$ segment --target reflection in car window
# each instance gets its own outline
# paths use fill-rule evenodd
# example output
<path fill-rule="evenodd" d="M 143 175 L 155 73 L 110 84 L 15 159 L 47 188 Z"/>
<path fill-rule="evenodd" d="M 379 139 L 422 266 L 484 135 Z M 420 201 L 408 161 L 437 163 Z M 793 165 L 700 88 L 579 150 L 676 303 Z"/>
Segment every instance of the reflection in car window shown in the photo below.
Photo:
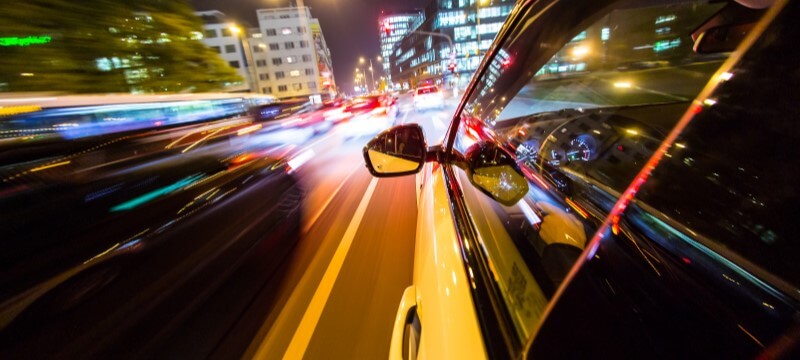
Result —
<path fill-rule="evenodd" d="M 514 206 L 502 206 L 471 186 L 463 171 L 459 178 L 469 212 L 479 236 L 507 311 L 521 340 L 530 336 L 547 304 L 615 202 L 727 57 L 728 53 L 700 54 L 693 52 L 692 32 L 719 11 L 725 5 L 706 1 L 626 0 L 621 2 L 599 1 L 555 2 L 541 17 L 535 4 L 525 17 L 538 19 L 511 32 L 478 80 L 461 113 L 453 149 L 463 154 L 474 144 L 485 141 L 494 142 L 514 154 L 529 184 L 530 192 Z"/>
<path fill-rule="evenodd" d="M 800 212 L 800 195 L 797 190 L 800 176 L 796 161 L 800 155 L 797 145 L 800 141 L 800 129 L 797 122 L 800 117 L 800 76 L 795 59 L 799 57 L 796 41 L 800 35 L 797 25 L 771 28 L 732 70 L 721 75 L 724 81 L 705 102 L 705 109 L 696 116 L 667 153 L 649 179 L 637 192 L 637 201 L 647 205 L 662 221 L 671 223 L 689 237 L 701 239 L 705 245 L 773 284 L 787 282 L 782 291 L 800 300 L 800 242 L 793 238 L 800 232 L 800 222 L 795 218 Z M 767 88 L 771 91 L 756 91 Z"/>

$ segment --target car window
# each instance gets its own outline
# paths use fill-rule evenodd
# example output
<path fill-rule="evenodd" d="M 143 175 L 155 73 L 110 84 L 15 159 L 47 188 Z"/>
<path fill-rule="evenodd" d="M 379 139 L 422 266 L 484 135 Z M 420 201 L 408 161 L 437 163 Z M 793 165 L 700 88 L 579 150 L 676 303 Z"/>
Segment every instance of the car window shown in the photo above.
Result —
<path fill-rule="evenodd" d="M 668 243 L 686 243 L 699 248 L 710 249 L 795 299 L 800 299 L 800 242 L 793 238 L 800 230 L 796 215 L 800 213 L 800 195 L 797 190 L 800 174 L 795 162 L 800 154 L 797 147 L 800 137 L 797 121 L 800 117 L 800 94 L 796 90 L 800 84 L 800 75 L 795 61 L 800 55 L 795 44 L 800 28 L 785 19 L 798 8 L 796 4 L 784 10 L 783 21 L 779 19 L 732 69 L 719 75 L 721 82 L 663 157 L 648 179 L 637 191 L 635 204 L 647 212 L 638 211 L 633 221 L 642 229 L 662 229 L 647 236 Z M 769 87 L 771 91 L 757 91 Z"/>
<path fill-rule="evenodd" d="M 698 54 L 693 51 L 692 32 L 721 10 L 725 3 L 703 1 L 659 0 L 587 1 L 532 4 L 518 29 L 511 30 L 505 43 L 501 43 L 466 100 L 451 145 L 453 150 L 465 155 L 474 144 L 489 142 L 499 145 L 515 158 L 529 184 L 528 194 L 513 206 L 501 205 L 471 185 L 466 172 L 456 169 L 470 218 L 478 235 L 504 308 L 520 341 L 527 339 L 535 329 L 547 304 L 619 197 L 729 55 L 725 53 Z"/>
<path fill-rule="evenodd" d="M 435 87 L 425 87 L 427 88 L 422 88 L 418 89 L 417 93 L 418 95 L 434 93 L 438 91 L 439 90 Z"/>

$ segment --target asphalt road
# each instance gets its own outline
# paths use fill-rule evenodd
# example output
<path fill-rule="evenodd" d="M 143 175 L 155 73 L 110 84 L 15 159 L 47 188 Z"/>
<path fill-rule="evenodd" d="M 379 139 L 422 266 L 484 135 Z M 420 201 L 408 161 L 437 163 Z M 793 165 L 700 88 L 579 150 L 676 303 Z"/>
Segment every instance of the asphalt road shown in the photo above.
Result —
<path fill-rule="evenodd" d="M 273 300 L 261 328 L 246 352 L 245 358 L 326 359 L 382 359 L 388 356 L 393 321 L 402 292 L 411 282 L 417 211 L 416 176 L 382 179 L 373 178 L 365 168 L 361 151 L 364 144 L 382 129 L 391 125 L 391 120 L 380 126 L 352 124 L 334 129 L 305 145 L 298 153 L 307 153 L 310 160 L 295 169 L 307 193 L 302 237 L 293 253 L 283 264 L 285 270 L 266 288 Z M 443 137 L 456 105 L 450 98 L 446 108 L 417 112 L 410 107 L 410 97 L 403 96 L 399 103 L 395 124 L 416 122 L 422 125 L 429 145 L 433 145 Z M 367 130 L 354 132 L 354 128 Z"/>

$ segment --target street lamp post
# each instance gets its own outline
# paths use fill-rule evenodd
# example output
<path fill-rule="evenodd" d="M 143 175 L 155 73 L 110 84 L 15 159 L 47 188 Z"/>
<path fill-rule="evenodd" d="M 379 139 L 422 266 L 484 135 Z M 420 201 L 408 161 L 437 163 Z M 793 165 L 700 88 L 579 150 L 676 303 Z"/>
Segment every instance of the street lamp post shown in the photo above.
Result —
<path fill-rule="evenodd" d="M 369 63 L 369 69 L 371 77 L 370 77 L 372 84 L 373 90 L 375 89 L 374 86 L 374 73 L 373 68 L 372 59 L 370 56 Z M 363 64 L 366 62 L 365 58 L 360 56 L 359 61 L 362 65 Z M 369 86 L 367 88 L 369 91 Z M 366 82 L 366 77 L 365 80 Z"/>
<path fill-rule="evenodd" d="M 364 72 L 359 68 L 358 67 L 354 70 L 356 70 L 356 84 L 360 89 L 364 89 L 368 90 L 366 77 Z M 360 90 L 363 91 L 365 90 Z"/>
<path fill-rule="evenodd" d="M 233 25 L 228 28 L 234 34 L 235 34 L 240 41 L 240 46 L 242 47 L 242 51 L 244 55 L 245 65 L 247 69 L 247 74 L 249 78 L 248 83 L 248 88 L 251 93 L 257 92 L 257 87 L 255 87 L 256 77 L 254 73 L 255 69 L 252 57 L 251 49 L 249 43 L 247 39 L 247 34 L 242 31 L 238 26 Z"/>
<path fill-rule="evenodd" d="M 370 77 L 372 84 L 373 91 L 377 90 L 374 74 L 374 67 L 372 61 L 372 57 L 370 57 L 369 60 L 369 65 Z M 366 59 L 364 57 L 360 57 L 359 59 L 359 63 L 364 64 L 366 63 Z M 376 59 L 378 62 L 382 62 L 383 60 L 382 56 L 377 56 Z"/>

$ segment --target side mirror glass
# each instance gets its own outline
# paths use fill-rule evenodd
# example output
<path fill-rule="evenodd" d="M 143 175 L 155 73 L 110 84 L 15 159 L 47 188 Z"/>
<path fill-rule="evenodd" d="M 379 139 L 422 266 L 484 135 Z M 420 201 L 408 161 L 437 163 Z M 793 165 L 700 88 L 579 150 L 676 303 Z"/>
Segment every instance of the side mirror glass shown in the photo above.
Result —
<path fill-rule="evenodd" d="M 514 205 L 528 193 L 528 183 L 521 171 L 513 156 L 503 149 L 492 143 L 482 141 L 469 148 L 466 155 L 467 173 L 472 184 L 491 197 L 502 204 L 508 206 Z"/>
<path fill-rule="evenodd" d="M 363 153 L 367 168 L 374 177 L 389 177 L 413 174 L 420 171 L 425 161 L 427 148 L 422 128 L 416 124 L 407 124 L 393 127 L 379 134 L 364 147 Z"/>

